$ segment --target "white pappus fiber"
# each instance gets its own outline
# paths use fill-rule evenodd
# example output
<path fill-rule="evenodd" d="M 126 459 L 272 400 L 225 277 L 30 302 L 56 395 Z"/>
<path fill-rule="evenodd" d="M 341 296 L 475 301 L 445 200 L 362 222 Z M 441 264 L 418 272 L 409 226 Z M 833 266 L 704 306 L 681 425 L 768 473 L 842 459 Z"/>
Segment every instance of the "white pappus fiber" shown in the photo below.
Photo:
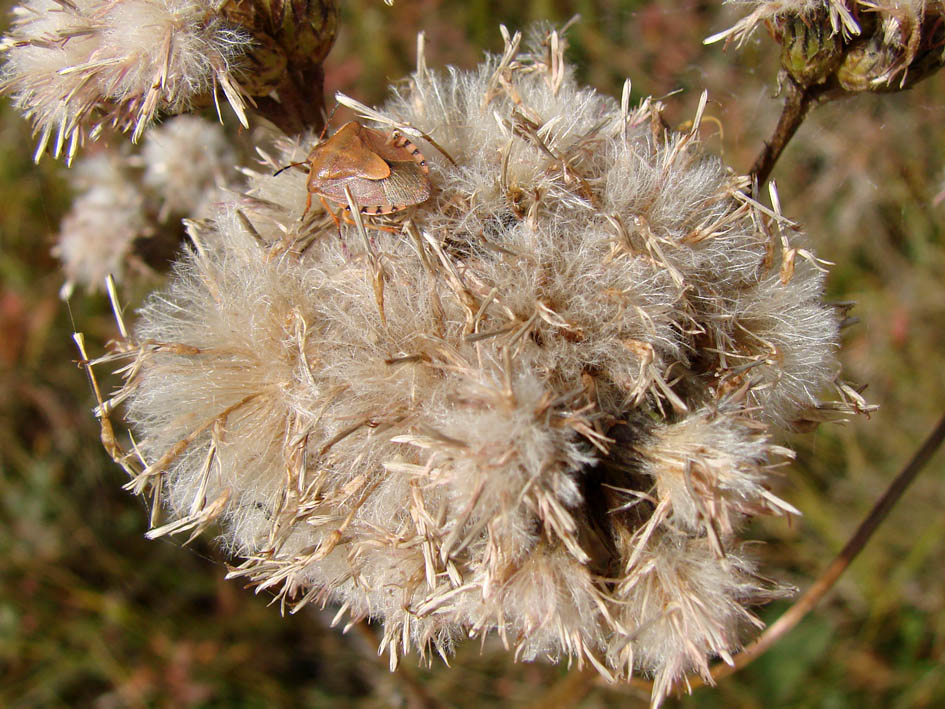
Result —
<path fill-rule="evenodd" d="M 220 189 L 233 179 L 236 156 L 219 124 L 191 115 L 174 116 L 147 133 L 141 150 L 141 159 L 144 169 L 142 183 L 158 195 L 161 203 L 160 217 L 163 221 L 171 214 L 185 214 L 191 216 L 207 216 L 211 213 L 210 203 L 218 199 Z"/>
<path fill-rule="evenodd" d="M 53 252 L 62 262 L 66 278 L 61 294 L 67 298 L 77 286 L 92 292 L 102 289 L 108 275 L 118 284 L 128 283 L 128 275 L 142 276 L 152 273 L 147 254 L 159 253 L 161 245 L 172 241 L 175 246 L 183 234 L 180 219 L 204 217 L 216 211 L 227 182 L 236 179 L 235 154 L 218 123 L 188 115 L 174 116 L 149 132 L 139 150 L 130 145 L 107 146 L 102 144 L 76 160 L 69 174 L 77 195 L 62 221 Z"/>
<path fill-rule="evenodd" d="M 128 485 L 166 505 L 171 519 L 151 534 L 202 529 L 215 519 L 230 550 L 244 560 L 233 572 L 297 608 L 310 601 L 336 603 L 354 619 L 380 619 L 391 660 L 410 650 L 445 653 L 460 637 L 497 632 L 520 658 L 572 657 L 615 679 L 637 671 L 656 677 L 656 704 L 677 679 L 739 649 L 744 627 L 757 623 L 747 608 L 779 592 L 759 580 L 738 536 L 748 515 L 795 512 L 767 490 L 772 467 L 790 454 L 769 439 L 796 420 L 816 420 L 820 393 L 835 376 L 837 313 L 822 303 L 822 277 L 810 259 L 784 269 L 789 244 L 803 239 L 792 224 L 743 195 L 745 183 L 700 149 L 697 125 L 686 135 L 666 131 L 651 100 L 632 110 L 577 84 L 563 61 L 563 40 L 553 32 L 522 52 L 511 36 L 505 53 L 471 72 L 419 70 L 379 112 L 362 107 L 380 131 L 401 130 L 419 147 L 430 168 L 432 198 L 395 215 L 368 219 L 362 230 L 344 214 L 338 227 L 316 202 L 305 216 L 305 172 L 272 170 L 308 154 L 309 139 L 289 140 L 210 221 L 190 223 L 193 242 L 165 290 L 151 296 L 127 345 L 126 416 L 137 438 L 135 454 L 121 459 L 135 479 Z"/>

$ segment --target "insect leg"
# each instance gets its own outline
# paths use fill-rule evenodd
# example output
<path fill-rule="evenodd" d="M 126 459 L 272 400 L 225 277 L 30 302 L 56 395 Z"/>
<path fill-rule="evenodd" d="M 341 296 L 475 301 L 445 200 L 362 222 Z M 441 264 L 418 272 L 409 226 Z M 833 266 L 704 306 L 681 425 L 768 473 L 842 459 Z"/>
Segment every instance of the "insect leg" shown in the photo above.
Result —
<path fill-rule="evenodd" d="M 319 198 L 322 205 L 325 211 L 331 216 L 334 221 L 339 232 L 341 231 L 341 221 L 338 216 L 332 210 L 324 198 L 320 196 Z M 309 193 L 309 202 L 311 199 L 311 193 Z M 343 210 L 340 210 L 339 213 L 343 213 Z"/>
<path fill-rule="evenodd" d="M 312 192 L 307 192 L 307 197 L 305 207 L 299 221 L 304 221 L 304 219 L 311 207 L 312 199 Z"/>

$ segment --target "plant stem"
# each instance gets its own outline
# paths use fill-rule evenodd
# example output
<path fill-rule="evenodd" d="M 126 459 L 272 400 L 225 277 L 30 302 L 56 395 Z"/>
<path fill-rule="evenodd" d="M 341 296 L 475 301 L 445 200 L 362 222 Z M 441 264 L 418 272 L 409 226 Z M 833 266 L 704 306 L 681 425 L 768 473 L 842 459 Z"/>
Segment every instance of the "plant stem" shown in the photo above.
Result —
<path fill-rule="evenodd" d="M 597 671 L 590 667 L 572 670 L 554 684 L 534 702 L 528 705 L 528 709 L 544 709 L 548 707 L 564 707 L 575 706 L 590 690 L 593 684 L 600 676 Z"/>
<path fill-rule="evenodd" d="M 395 681 L 403 695 L 408 709 L 442 709 L 443 705 L 439 700 L 429 693 L 422 682 L 411 669 L 403 665 L 399 666 L 395 672 L 390 672 L 386 661 L 375 652 L 371 652 L 370 661 L 378 666 L 381 677 L 388 676 Z M 367 621 L 363 620 L 353 625 L 354 630 L 365 640 L 370 650 L 375 650 L 378 646 L 378 637 L 374 630 Z M 389 705 L 397 702 L 387 701 Z M 385 698 L 391 700 L 390 696 Z"/>
<path fill-rule="evenodd" d="M 748 175 L 753 178 L 753 182 L 760 188 L 768 179 L 778 159 L 812 107 L 825 95 L 825 87 L 810 87 L 802 88 L 789 78 L 786 80 L 786 92 L 784 105 L 777 125 L 771 139 L 765 142 L 764 147 L 756 159 Z"/>
<path fill-rule="evenodd" d="M 256 111 L 271 121 L 287 135 L 297 135 L 307 130 L 316 134 L 323 128 L 325 112 L 324 87 L 324 75 L 322 65 L 317 64 L 305 67 L 294 67 L 286 72 L 278 89 L 279 101 L 269 97 L 256 97 Z"/>

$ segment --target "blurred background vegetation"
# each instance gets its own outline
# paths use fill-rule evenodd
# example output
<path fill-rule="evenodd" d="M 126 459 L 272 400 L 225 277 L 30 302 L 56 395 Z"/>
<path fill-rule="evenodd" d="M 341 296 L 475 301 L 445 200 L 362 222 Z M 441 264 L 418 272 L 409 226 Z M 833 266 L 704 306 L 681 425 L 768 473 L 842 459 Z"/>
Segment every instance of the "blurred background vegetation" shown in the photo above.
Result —
<path fill-rule="evenodd" d="M 100 449 L 89 389 L 70 338 L 74 322 L 97 350 L 115 331 L 104 297 L 75 296 L 68 307 L 57 298 L 61 278 L 49 247 L 70 201 L 63 166 L 47 158 L 35 167 L 29 126 L 4 101 L 0 107 L 0 633 L 0 707 L 422 706 L 431 696 L 447 707 L 554 705 L 569 671 L 564 666 L 517 664 L 494 641 L 462 645 L 451 669 L 438 662 L 428 669 L 408 660 L 394 676 L 374 654 L 370 628 L 353 629 L 347 636 L 329 628 L 332 609 L 283 618 L 269 600 L 224 580 L 223 556 L 208 542 L 186 547 L 144 540 L 148 516 L 141 502 L 121 490 L 125 475 Z M 860 97 L 822 107 L 804 124 L 774 172 L 785 213 L 805 224 L 817 255 L 833 262 L 828 297 L 855 301 L 859 323 L 846 330 L 842 355 L 847 380 L 868 385 L 865 396 L 882 407 L 871 417 L 789 440 L 800 453 L 778 492 L 805 513 L 801 519 L 766 521 L 747 536 L 765 540 L 766 573 L 806 588 L 831 559 L 945 409 L 945 207 L 934 200 L 945 184 L 945 83 L 941 74 L 900 95 Z M 741 51 L 702 44 L 703 38 L 730 25 L 737 16 L 715 2 L 604 0 L 398 0 L 392 9 L 379 0 L 343 0 L 340 37 L 327 62 L 327 96 L 340 89 L 369 104 L 384 101 L 387 84 L 412 70 L 418 30 L 426 31 L 428 65 L 472 67 L 485 51 L 500 50 L 499 22 L 515 30 L 539 19 L 562 24 L 578 12 L 582 18 L 569 32 L 570 58 L 583 81 L 616 96 L 625 77 L 632 78 L 634 98 L 667 96 L 667 119 L 680 127 L 693 115 L 702 89 L 709 93 L 705 142 L 737 171 L 746 172 L 777 119 L 775 45 L 762 31 Z M 750 668 L 677 703 L 701 707 L 945 707 L 945 486 L 940 452 L 822 606 Z M 644 706 L 644 693 L 596 684 L 579 700 L 582 707 Z M 770 623 L 786 606 L 777 604 L 760 611 Z"/>

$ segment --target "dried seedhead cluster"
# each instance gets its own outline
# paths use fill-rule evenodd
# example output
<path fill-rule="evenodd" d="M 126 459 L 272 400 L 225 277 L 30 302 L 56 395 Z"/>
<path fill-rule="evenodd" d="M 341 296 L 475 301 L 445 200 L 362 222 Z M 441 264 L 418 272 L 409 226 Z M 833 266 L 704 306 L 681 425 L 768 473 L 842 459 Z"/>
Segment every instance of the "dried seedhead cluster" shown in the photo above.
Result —
<path fill-rule="evenodd" d="M 379 112 L 360 107 L 377 129 L 408 135 L 428 159 L 433 196 L 390 218 L 345 214 L 339 226 L 315 204 L 305 218 L 306 175 L 299 169 L 272 176 L 276 167 L 305 158 L 312 139 L 287 140 L 211 220 L 190 222 L 193 247 L 181 258 L 166 288 L 149 299 L 132 334 L 105 361 L 127 358 L 125 387 L 102 410 L 122 404 L 136 444 L 126 452 L 106 427 L 106 443 L 134 477 L 129 485 L 170 515 L 150 533 L 198 532 L 214 521 L 239 564 L 230 574 L 277 593 L 288 607 L 334 603 L 354 619 L 380 619 L 392 664 L 406 651 L 446 653 L 461 638 L 495 632 L 521 659 L 572 657 L 615 679 L 639 670 L 656 677 L 656 702 L 687 672 L 707 673 L 708 662 L 738 649 L 744 627 L 759 624 L 748 608 L 782 592 L 758 576 L 738 534 L 748 516 L 794 511 L 768 489 L 771 470 L 791 454 L 770 440 L 778 430 L 830 418 L 847 405 L 821 403 L 817 394 L 835 379 L 838 314 L 822 302 L 823 271 L 793 224 L 744 195 L 747 184 L 699 148 L 699 117 L 690 133 L 668 132 L 653 101 L 630 109 L 628 86 L 622 104 L 578 85 L 563 61 L 563 41 L 553 32 L 521 51 L 518 34 L 474 72 L 419 70 Z"/>
<path fill-rule="evenodd" d="M 15 104 L 32 123 L 39 138 L 36 160 L 49 148 L 56 157 L 64 153 L 70 162 L 80 144 L 108 129 L 132 132 L 136 141 L 158 112 L 176 114 L 197 105 L 209 105 L 221 91 L 245 126 L 244 95 L 236 77 L 252 42 L 251 34 L 220 14 L 218 0 L 28 0 L 14 8 L 14 23 L 0 45 L 5 61 L 0 91 L 13 94 Z"/>
<path fill-rule="evenodd" d="M 220 125 L 197 116 L 183 115 L 174 117 L 147 132 L 139 151 L 127 145 L 97 150 L 76 160 L 69 176 L 76 195 L 68 212 L 61 221 L 53 253 L 61 261 L 65 277 L 62 295 L 69 298 L 76 286 L 91 292 L 99 290 L 109 275 L 121 284 L 128 271 L 148 273 L 148 259 L 163 259 L 176 250 L 183 233 L 180 223 L 181 216 L 196 217 L 210 215 L 221 198 L 221 189 L 235 180 L 236 152 Z"/>

